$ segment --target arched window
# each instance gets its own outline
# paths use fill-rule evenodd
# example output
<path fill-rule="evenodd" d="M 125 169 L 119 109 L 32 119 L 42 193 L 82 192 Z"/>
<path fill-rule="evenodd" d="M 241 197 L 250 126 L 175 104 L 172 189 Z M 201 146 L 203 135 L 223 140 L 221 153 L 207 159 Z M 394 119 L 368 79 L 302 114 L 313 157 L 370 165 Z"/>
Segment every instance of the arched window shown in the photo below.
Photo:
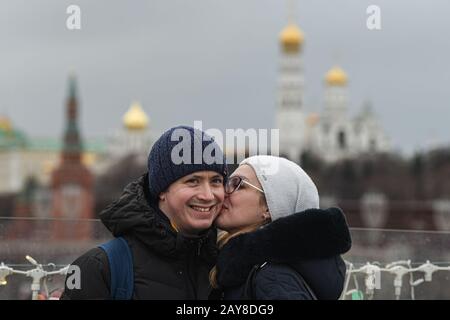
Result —
<path fill-rule="evenodd" d="M 370 138 L 369 145 L 369 150 L 373 152 L 376 151 L 377 147 L 376 141 L 373 137 L 371 140 Z"/>
<path fill-rule="evenodd" d="M 338 134 L 338 145 L 340 149 L 345 149 L 347 148 L 347 144 L 345 132 L 341 130 Z"/>

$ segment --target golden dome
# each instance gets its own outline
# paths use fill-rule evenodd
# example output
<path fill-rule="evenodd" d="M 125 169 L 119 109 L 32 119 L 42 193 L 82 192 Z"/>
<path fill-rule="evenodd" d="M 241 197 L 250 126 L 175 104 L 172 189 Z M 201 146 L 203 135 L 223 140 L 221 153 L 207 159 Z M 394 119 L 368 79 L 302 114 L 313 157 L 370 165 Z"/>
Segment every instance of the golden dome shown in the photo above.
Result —
<path fill-rule="evenodd" d="M 325 77 L 326 82 L 328 85 L 335 86 L 343 86 L 347 84 L 348 78 L 344 70 L 337 66 L 335 66 L 328 71 Z"/>
<path fill-rule="evenodd" d="M 123 119 L 124 125 L 127 129 L 132 130 L 141 130 L 146 128 L 148 124 L 149 121 L 147 116 L 143 110 L 139 102 L 133 102 L 126 114 L 124 115 Z"/>
<path fill-rule="evenodd" d="M 280 34 L 280 41 L 282 45 L 284 50 L 287 52 L 297 52 L 300 48 L 304 41 L 304 34 L 295 24 L 291 23 L 283 29 Z"/>
<path fill-rule="evenodd" d="M 97 158 L 97 156 L 95 153 L 91 152 L 86 152 L 82 154 L 82 161 L 84 165 L 88 167 L 92 167 L 96 162 Z"/>
<path fill-rule="evenodd" d="M 0 130 L 8 132 L 12 131 L 12 125 L 10 120 L 5 116 L 0 116 Z"/>

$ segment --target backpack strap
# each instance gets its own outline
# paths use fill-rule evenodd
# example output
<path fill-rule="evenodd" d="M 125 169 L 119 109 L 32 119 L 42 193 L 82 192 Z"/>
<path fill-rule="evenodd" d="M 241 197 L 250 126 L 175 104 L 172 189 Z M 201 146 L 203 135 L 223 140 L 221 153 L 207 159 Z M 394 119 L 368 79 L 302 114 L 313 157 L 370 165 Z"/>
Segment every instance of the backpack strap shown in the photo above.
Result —
<path fill-rule="evenodd" d="M 262 268 L 268 264 L 268 262 L 264 262 L 263 264 L 259 265 L 255 265 L 251 270 L 248 276 L 245 284 L 243 293 L 241 298 L 244 300 L 253 300 L 256 298 L 255 295 L 255 284 L 256 286 L 255 279 L 257 274 Z M 296 275 L 300 281 L 305 287 L 312 299 L 313 300 L 318 300 L 316 295 L 315 295 L 313 291 L 308 284 L 304 279 L 300 273 L 293 269 L 294 270 Z"/>
<path fill-rule="evenodd" d="M 107 255 L 108 259 L 111 278 L 110 289 L 111 295 L 111 299 L 116 300 L 131 300 L 134 289 L 134 279 L 133 262 L 131 250 L 126 240 L 122 237 L 118 237 L 103 244 L 99 245 L 99 248 L 103 249 Z"/>

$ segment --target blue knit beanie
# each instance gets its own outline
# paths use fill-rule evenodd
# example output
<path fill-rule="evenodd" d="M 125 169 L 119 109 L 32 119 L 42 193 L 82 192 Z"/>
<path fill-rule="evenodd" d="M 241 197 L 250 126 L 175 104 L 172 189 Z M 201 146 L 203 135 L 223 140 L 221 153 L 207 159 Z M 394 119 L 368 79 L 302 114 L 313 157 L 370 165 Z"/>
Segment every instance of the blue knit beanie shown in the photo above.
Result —
<path fill-rule="evenodd" d="M 227 169 L 224 155 L 219 145 L 208 135 L 202 131 L 188 126 L 177 126 L 166 131 L 154 144 L 150 152 L 148 159 L 148 167 L 149 187 L 151 196 L 156 200 L 160 193 L 164 191 L 175 181 L 187 175 L 200 171 L 214 171 L 222 175 L 225 180 L 227 173 Z"/>

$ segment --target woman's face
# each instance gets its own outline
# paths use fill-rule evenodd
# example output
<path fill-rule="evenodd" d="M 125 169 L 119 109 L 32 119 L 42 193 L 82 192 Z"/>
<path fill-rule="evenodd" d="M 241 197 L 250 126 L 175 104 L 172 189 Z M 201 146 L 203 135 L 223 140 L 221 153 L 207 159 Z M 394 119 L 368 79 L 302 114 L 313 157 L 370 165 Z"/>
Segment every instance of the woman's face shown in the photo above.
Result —
<path fill-rule="evenodd" d="M 256 189 L 243 182 L 237 190 L 230 194 L 226 194 L 222 209 L 214 224 L 220 229 L 224 230 L 231 233 L 234 233 L 244 228 L 261 222 L 268 218 L 269 216 L 265 202 L 262 197 L 264 195 Z M 230 177 L 238 176 L 262 190 L 262 188 L 252 167 L 248 165 L 240 165 L 233 173 Z"/>

